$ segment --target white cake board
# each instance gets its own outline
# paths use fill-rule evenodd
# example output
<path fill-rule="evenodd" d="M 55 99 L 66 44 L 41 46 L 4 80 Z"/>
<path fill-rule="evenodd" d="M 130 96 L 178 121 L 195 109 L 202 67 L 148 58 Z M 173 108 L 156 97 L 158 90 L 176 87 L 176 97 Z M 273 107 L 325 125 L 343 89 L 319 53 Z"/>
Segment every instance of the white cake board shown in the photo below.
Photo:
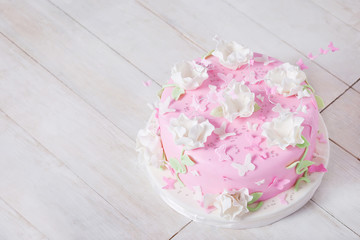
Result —
<path fill-rule="evenodd" d="M 271 224 L 291 214 L 299 209 L 309 201 L 322 181 L 323 172 L 316 172 L 309 175 L 310 183 L 301 182 L 298 191 L 295 191 L 294 187 L 280 194 L 286 194 L 286 200 L 288 204 L 281 203 L 280 197 L 276 196 L 263 202 L 263 206 L 256 212 L 250 212 L 237 219 L 231 221 L 220 217 L 218 210 L 209 213 L 203 208 L 199 204 L 194 198 L 194 192 L 185 187 L 181 187 L 179 183 L 175 183 L 175 189 L 161 189 L 165 184 L 163 177 L 173 178 L 169 170 L 164 170 L 147 165 L 147 171 L 152 184 L 166 203 L 175 210 L 181 214 L 197 222 L 224 228 L 241 229 L 259 227 Z M 319 132 L 323 134 L 327 143 L 317 143 L 315 152 L 322 157 L 317 157 L 316 164 L 322 163 L 326 168 L 329 160 L 329 152 L 330 148 L 328 138 L 328 133 L 324 121 L 319 113 Z"/>

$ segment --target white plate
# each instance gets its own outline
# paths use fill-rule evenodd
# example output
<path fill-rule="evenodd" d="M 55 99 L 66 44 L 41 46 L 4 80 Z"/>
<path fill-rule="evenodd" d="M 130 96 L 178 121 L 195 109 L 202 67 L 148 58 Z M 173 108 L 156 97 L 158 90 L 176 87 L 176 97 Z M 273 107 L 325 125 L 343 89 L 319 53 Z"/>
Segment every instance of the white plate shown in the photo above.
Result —
<path fill-rule="evenodd" d="M 166 203 L 175 210 L 181 214 L 197 222 L 225 228 L 239 229 L 259 227 L 273 223 L 291 214 L 299 209 L 307 203 L 311 198 L 320 184 L 324 173 L 320 172 L 309 174 L 310 183 L 301 182 L 298 191 L 295 191 L 294 187 L 280 194 L 286 194 L 286 200 L 288 204 L 281 203 L 279 195 L 265 201 L 262 206 L 258 211 L 248 213 L 235 220 L 229 221 L 219 216 L 218 210 L 209 213 L 203 208 L 199 204 L 194 198 L 194 192 L 185 187 L 181 187 L 177 182 L 174 189 L 169 190 L 161 188 L 165 185 L 163 177 L 173 178 L 169 170 L 163 170 L 147 165 L 147 171 L 152 184 Z M 324 121 L 319 113 L 319 130 L 327 140 L 326 144 L 317 142 L 316 151 L 321 157 L 317 157 L 314 161 L 318 164 L 322 163 L 326 168 L 329 160 L 329 148 L 328 133 Z"/>

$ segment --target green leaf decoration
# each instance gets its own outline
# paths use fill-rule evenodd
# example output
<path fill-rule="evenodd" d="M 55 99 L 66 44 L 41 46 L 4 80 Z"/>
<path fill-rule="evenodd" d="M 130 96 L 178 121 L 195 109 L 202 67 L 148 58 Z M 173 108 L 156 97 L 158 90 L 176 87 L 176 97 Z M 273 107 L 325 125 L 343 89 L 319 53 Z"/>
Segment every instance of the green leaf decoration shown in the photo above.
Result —
<path fill-rule="evenodd" d="M 223 115 L 223 111 L 221 106 L 219 106 L 215 108 L 211 111 L 211 115 L 215 117 L 222 117 Z"/>
<path fill-rule="evenodd" d="M 299 186 L 300 182 L 305 181 L 303 182 L 309 183 L 310 181 L 310 180 L 307 176 L 307 170 L 305 173 L 305 176 L 298 179 L 295 185 L 295 190 L 298 191 Z"/>
<path fill-rule="evenodd" d="M 323 109 L 325 106 L 323 99 L 321 97 L 317 95 L 315 95 L 315 98 L 319 109 Z"/>
<path fill-rule="evenodd" d="M 181 180 L 178 175 L 178 173 L 176 173 L 176 177 L 182 187 L 185 187 L 185 185 Z"/>
<path fill-rule="evenodd" d="M 313 87 L 311 85 L 307 84 L 308 85 L 303 85 L 303 89 L 310 89 L 312 93 L 315 93 L 315 91 Z"/>
<path fill-rule="evenodd" d="M 202 59 L 205 59 L 211 56 L 212 54 L 215 50 L 212 50 L 210 51 L 202 57 L 204 58 Z"/>
<path fill-rule="evenodd" d="M 248 206 L 249 207 L 247 207 L 250 212 L 254 212 L 261 208 L 261 207 L 263 204 L 262 200 L 261 202 L 258 203 L 257 206 L 253 208 Z"/>
<path fill-rule="evenodd" d="M 301 171 L 301 167 L 300 167 L 306 156 L 308 151 L 308 147 L 306 147 L 304 153 L 299 161 L 299 163 L 296 168 L 296 171 L 299 175 Z"/>
<path fill-rule="evenodd" d="M 248 206 L 249 205 L 257 201 L 263 194 L 262 192 L 255 192 L 249 195 L 253 196 L 252 200 L 248 202 Z"/>
<path fill-rule="evenodd" d="M 159 90 L 157 94 L 159 97 L 160 99 L 163 93 L 164 89 L 164 88 L 163 88 Z"/>
<path fill-rule="evenodd" d="M 188 155 L 182 155 L 181 157 L 181 161 L 184 165 L 189 166 L 194 166 L 195 164 Z"/>
<path fill-rule="evenodd" d="M 175 87 L 172 92 L 172 96 L 174 100 L 178 100 L 181 95 L 185 93 L 185 90 L 179 87 Z"/>
<path fill-rule="evenodd" d="M 296 161 L 286 167 L 288 169 L 290 169 L 296 166 L 300 161 Z"/>
<path fill-rule="evenodd" d="M 175 171 L 177 173 L 186 173 L 186 168 L 175 158 L 171 158 L 170 157 L 169 162 L 171 166 Z"/>
<path fill-rule="evenodd" d="M 254 108 L 254 112 L 255 112 L 261 109 L 261 107 L 255 102 Z"/>
<path fill-rule="evenodd" d="M 299 164 L 296 169 L 296 173 L 299 175 L 303 173 L 308 170 L 308 167 L 314 164 L 314 162 L 306 160 L 304 161 L 299 162 Z"/>
<path fill-rule="evenodd" d="M 304 143 L 300 144 L 295 145 L 300 148 L 305 148 L 309 146 L 310 144 L 304 136 L 302 135 L 301 137 L 304 141 Z"/>

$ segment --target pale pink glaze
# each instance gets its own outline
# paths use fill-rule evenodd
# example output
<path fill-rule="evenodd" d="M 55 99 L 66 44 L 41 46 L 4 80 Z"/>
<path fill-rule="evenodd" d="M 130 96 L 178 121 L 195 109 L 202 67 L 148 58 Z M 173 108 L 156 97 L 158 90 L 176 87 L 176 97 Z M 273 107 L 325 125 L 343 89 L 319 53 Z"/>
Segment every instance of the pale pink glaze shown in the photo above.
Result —
<path fill-rule="evenodd" d="M 264 192 L 260 200 L 266 200 L 292 187 L 300 176 L 295 172 L 295 168 L 290 169 L 286 168 L 289 164 L 300 159 L 305 149 L 289 146 L 284 151 L 278 147 L 268 147 L 265 137 L 261 136 L 261 125 L 266 121 L 270 121 L 280 114 L 271 110 L 275 105 L 269 101 L 265 89 L 269 89 L 264 81 L 257 84 L 247 84 L 256 97 L 259 93 L 265 98 L 263 102 L 255 97 L 255 101 L 262 108 L 247 118 L 238 118 L 231 123 L 224 118 L 218 118 L 210 115 L 212 109 L 220 105 L 216 103 L 209 103 L 205 112 L 195 111 L 191 106 L 193 94 L 199 98 L 206 97 L 209 91 L 209 84 L 224 88 L 227 84 L 216 75 L 220 73 L 226 74 L 232 73 L 237 81 L 247 80 L 248 70 L 243 70 L 245 66 L 237 70 L 231 70 L 219 64 L 216 57 L 206 59 L 212 62 L 211 70 L 208 70 L 209 78 L 197 89 L 188 91 L 177 101 L 171 101 L 170 107 L 177 111 L 159 116 L 159 121 L 163 146 L 167 158 L 180 158 L 182 146 L 175 144 L 173 136 L 168 128 L 171 118 L 177 118 L 182 112 L 189 118 L 201 115 L 218 129 L 223 121 L 228 122 L 227 132 L 236 132 L 237 134 L 222 140 L 214 133 L 208 138 L 205 147 L 187 151 L 186 152 L 197 164 L 188 168 L 187 174 L 179 174 L 180 178 L 187 187 L 200 186 L 203 194 L 221 194 L 225 189 L 232 190 L 248 187 L 250 193 L 255 192 Z M 307 109 L 306 114 L 301 112 L 295 115 L 305 119 L 302 125 L 304 129 L 302 133 L 310 143 L 309 149 L 306 160 L 311 160 L 315 147 L 318 125 L 318 110 L 316 102 L 313 96 L 299 99 L 295 96 L 286 97 L 276 94 L 271 96 L 271 102 L 280 103 L 283 108 L 288 108 L 294 113 L 299 104 L 306 105 Z M 249 171 L 243 176 L 239 176 L 237 169 L 231 166 L 231 162 L 242 163 L 249 152 L 253 155 L 253 163 L 257 168 L 253 171 Z M 282 63 L 278 60 L 266 66 L 261 63 L 255 62 L 251 68 L 255 71 L 258 79 L 262 78 L 268 71 Z M 214 149 L 224 144 L 228 147 L 227 153 L 233 161 L 219 161 Z M 249 135 L 262 138 L 260 149 L 249 149 Z M 281 189 L 272 183 L 274 178 L 291 180 Z M 161 98 L 161 102 L 171 95 L 172 87 L 168 87 L 164 91 Z M 251 124 L 260 123 L 256 131 L 249 130 L 246 123 L 248 120 Z M 190 172 L 196 170 L 200 176 L 195 176 Z M 254 183 L 265 179 L 264 183 L 260 185 Z M 268 156 L 265 160 L 261 157 L 264 153 Z M 260 54 L 254 53 L 255 58 Z"/>

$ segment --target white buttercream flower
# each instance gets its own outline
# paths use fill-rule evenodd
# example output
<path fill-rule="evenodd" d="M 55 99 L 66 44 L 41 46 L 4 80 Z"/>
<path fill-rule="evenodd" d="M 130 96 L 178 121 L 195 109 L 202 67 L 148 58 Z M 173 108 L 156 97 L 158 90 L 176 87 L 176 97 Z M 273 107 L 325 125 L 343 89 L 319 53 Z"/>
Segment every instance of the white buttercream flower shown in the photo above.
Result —
<path fill-rule="evenodd" d="M 300 70 L 298 66 L 295 66 L 288 63 L 285 63 L 277 67 L 276 67 L 268 72 L 265 77 L 265 80 L 268 86 L 272 87 L 276 87 L 278 93 L 286 97 L 294 95 L 303 90 L 303 86 L 300 84 L 306 80 L 306 76 L 304 72 Z"/>
<path fill-rule="evenodd" d="M 216 48 L 212 54 L 212 55 L 217 57 L 219 60 L 220 64 L 221 64 L 226 67 L 234 70 L 238 68 L 243 65 L 248 64 L 250 59 L 253 57 L 253 53 L 249 48 L 245 48 L 245 47 L 233 41 L 228 42 L 220 39 L 214 38 L 217 42 Z"/>
<path fill-rule="evenodd" d="M 212 133 L 215 128 L 208 120 L 205 120 L 201 117 L 195 117 L 190 119 L 182 113 L 178 118 L 171 118 L 170 123 L 169 129 L 174 136 L 174 140 L 177 145 L 184 145 L 185 150 L 189 150 L 198 148 L 203 147 L 207 139 Z"/>
<path fill-rule="evenodd" d="M 163 156 L 163 150 L 160 137 L 158 133 L 159 124 L 157 119 L 155 117 L 155 113 L 154 111 L 146 126 L 144 129 L 139 130 L 136 141 L 136 151 L 139 152 L 139 160 L 144 161 L 151 165 L 156 167 L 160 167 L 164 161 Z"/>
<path fill-rule="evenodd" d="M 171 73 L 171 77 L 174 82 L 175 85 L 183 89 L 188 90 L 192 90 L 198 88 L 208 77 L 207 69 L 201 65 L 198 64 L 193 61 L 183 61 L 178 63 L 172 68 Z"/>
<path fill-rule="evenodd" d="M 241 190 L 228 192 L 227 190 L 224 190 L 224 192 L 216 197 L 216 200 L 214 204 L 215 207 L 220 210 L 220 216 L 230 220 L 233 220 L 236 216 L 240 216 L 250 211 L 248 210 L 247 206 L 248 202 L 252 200 L 253 196 L 249 195 L 249 192 L 247 188 L 242 188 Z"/>
<path fill-rule="evenodd" d="M 222 93 L 223 100 L 220 102 L 222 110 L 223 117 L 224 117 L 231 122 L 238 117 L 247 117 L 251 116 L 254 111 L 254 107 L 255 103 L 254 98 L 255 98 L 255 94 L 251 92 L 249 88 L 245 85 L 243 83 L 237 82 L 233 80 Z"/>
<path fill-rule="evenodd" d="M 281 113 L 277 118 L 273 118 L 271 122 L 265 122 L 262 126 L 262 135 L 266 137 L 268 146 L 279 146 L 284 151 L 289 145 L 293 146 L 304 143 L 304 141 L 301 136 L 303 128 L 305 127 L 301 126 L 301 125 L 305 118 L 299 117 L 294 117 L 294 114 L 287 109 L 283 109 L 278 105 L 272 109 L 273 111 Z"/>

